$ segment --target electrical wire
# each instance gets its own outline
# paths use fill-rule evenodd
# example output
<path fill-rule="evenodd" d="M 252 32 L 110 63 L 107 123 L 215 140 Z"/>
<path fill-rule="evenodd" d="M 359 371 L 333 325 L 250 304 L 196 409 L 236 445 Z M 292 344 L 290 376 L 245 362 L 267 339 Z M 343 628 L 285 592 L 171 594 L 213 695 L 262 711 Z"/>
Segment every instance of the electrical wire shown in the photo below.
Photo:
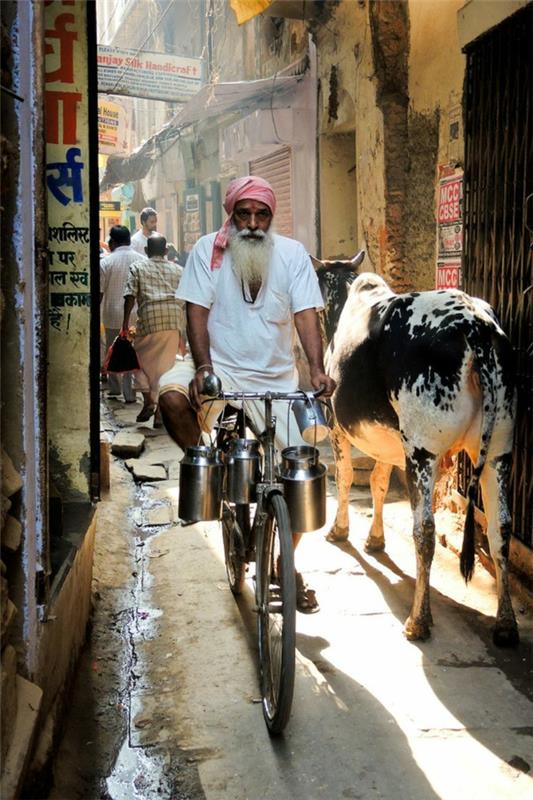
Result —
<path fill-rule="evenodd" d="M 112 12 L 109 17 L 107 24 L 107 25 L 100 38 L 101 38 L 101 44 L 105 43 L 103 41 L 106 34 L 109 29 L 109 27 L 114 16 L 120 5 L 118 2 L 116 2 Z"/>
<path fill-rule="evenodd" d="M 177 0 L 171 0 L 159 19 L 150 32 L 136 51 L 133 57 L 135 59 L 155 32 L 169 11 L 175 4 Z M 127 64 L 126 66 L 111 89 L 106 93 L 113 94 L 123 77 L 130 68 Z"/>

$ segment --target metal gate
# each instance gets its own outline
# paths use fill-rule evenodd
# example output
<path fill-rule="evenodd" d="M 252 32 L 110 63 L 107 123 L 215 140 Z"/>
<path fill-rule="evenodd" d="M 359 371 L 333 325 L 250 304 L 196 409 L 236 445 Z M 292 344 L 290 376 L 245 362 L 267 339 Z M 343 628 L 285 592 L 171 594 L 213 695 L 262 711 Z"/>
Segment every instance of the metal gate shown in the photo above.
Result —
<path fill-rule="evenodd" d="M 259 176 L 269 181 L 273 188 L 276 196 L 277 208 L 274 223 L 276 232 L 289 237 L 293 236 L 292 183 L 292 164 L 290 147 L 279 149 L 268 155 L 249 162 L 250 174 Z"/>
<path fill-rule="evenodd" d="M 465 196 L 464 287 L 468 293 L 484 298 L 495 308 L 503 328 L 510 337 L 515 354 L 518 391 L 518 406 L 510 490 L 510 502 L 514 535 L 531 548 L 533 503 L 532 454 L 533 357 L 531 307 L 533 303 L 532 248 L 532 221 L 527 222 L 528 202 L 533 208 L 533 177 L 528 171 L 532 163 L 532 72 L 531 45 L 533 29 L 533 6 L 529 5 L 466 48 L 467 62 L 465 93 Z M 459 489 L 465 495 L 469 476 L 469 465 L 463 460 L 459 470 Z"/>

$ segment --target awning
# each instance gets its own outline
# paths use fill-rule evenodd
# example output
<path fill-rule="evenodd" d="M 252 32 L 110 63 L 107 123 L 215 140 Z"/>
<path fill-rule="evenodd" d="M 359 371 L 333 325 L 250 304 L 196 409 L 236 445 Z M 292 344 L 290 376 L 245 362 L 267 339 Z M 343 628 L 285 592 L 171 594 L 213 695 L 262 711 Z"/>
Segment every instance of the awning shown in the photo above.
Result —
<path fill-rule="evenodd" d="M 171 124 L 179 127 L 198 121 L 238 110 L 246 111 L 250 109 L 260 108 L 272 102 L 274 96 L 279 97 L 292 88 L 303 78 L 303 74 L 277 76 L 251 81 L 244 81 L 210 84 L 205 86 L 190 99 L 180 112 L 176 114 Z"/>
<path fill-rule="evenodd" d="M 110 155 L 108 158 L 104 175 L 100 184 L 100 191 L 104 191 L 116 185 L 140 180 L 146 176 L 156 158 L 160 156 L 180 135 L 180 130 L 168 122 L 163 128 L 147 140 L 128 156 Z"/>
<path fill-rule="evenodd" d="M 273 106 L 275 96 L 277 104 L 304 76 L 305 65 L 303 59 L 298 74 L 277 76 L 251 81 L 244 81 L 210 84 L 203 87 L 174 117 L 171 121 L 128 156 L 109 155 L 105 172 L 99 188 L 102 192 L 115 185 L 141 179 L 146 176 L 154 161 L 179 138 L 183 129 L 195 122 L 238 111 L 244 115 L 252 110 Z"/>

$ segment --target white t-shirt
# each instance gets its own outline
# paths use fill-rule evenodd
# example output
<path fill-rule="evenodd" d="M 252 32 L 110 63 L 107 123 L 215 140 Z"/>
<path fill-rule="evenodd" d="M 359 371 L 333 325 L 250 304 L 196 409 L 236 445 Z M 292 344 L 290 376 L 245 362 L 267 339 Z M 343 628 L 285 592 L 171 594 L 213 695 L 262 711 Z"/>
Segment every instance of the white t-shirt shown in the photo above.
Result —
<path fill-rule="evenodd" d="M 219 364 L 234 376 L 236 389 L 290 391 L 297 389 L 298 377 L 293 351 L 295 333 L 293 314 L 309 308 L 323 309 L 323 302 L 317 279 L 309 257 L 301 243 L 274 233 L 274 245 L 268 278 L 262 285 L 254 303 L 245 302 L 241 282 L 234 271 L 230 252 L 226 249 L 220 269 L 210 270 L 210 264 L 215 232 L 199 239 L 190 254 L 175 297 L 210 309 L 208 328 L 212 361 L 215 368 Z"/>
<path fill-rule="evenodd" d="M 143 233 L 142 229 L 139 229 L 131 238 L 131 247 L 137 252 L 144 256 L 146 256 L 145 248 L 147 244 L 147 237 Z"/>

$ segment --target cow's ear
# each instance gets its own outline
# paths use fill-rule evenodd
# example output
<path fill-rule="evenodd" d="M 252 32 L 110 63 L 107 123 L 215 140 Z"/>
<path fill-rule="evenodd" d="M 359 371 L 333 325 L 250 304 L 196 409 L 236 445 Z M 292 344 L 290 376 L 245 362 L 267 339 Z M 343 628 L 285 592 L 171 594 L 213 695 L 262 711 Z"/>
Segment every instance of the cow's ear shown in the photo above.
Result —
<path fill-rule="evenodd" d="M 310 255 L 310 259 L 316 271 L 317 270 L 323 267 L 324 263 L 323 262 L 312 255 Z"/>

